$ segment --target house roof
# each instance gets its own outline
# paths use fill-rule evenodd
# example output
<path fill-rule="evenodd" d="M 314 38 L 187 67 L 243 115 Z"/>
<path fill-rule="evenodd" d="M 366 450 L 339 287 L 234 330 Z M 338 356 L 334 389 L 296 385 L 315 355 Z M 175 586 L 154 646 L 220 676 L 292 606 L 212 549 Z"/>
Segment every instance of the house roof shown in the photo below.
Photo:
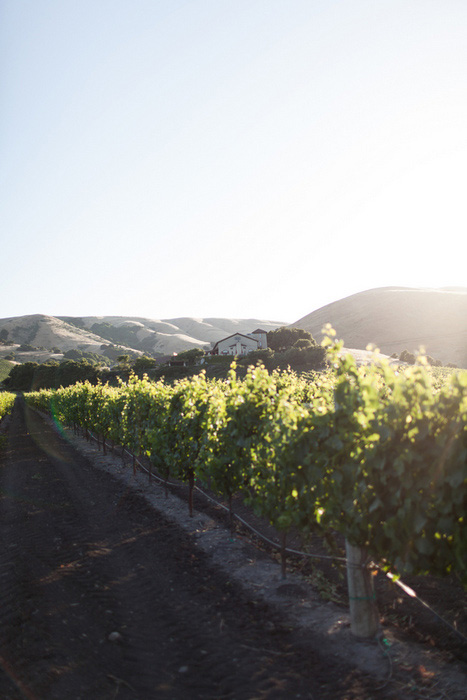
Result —
<path fill-rule="evenodd" d="M 246 339 L 250 341 L 253 341 L 258 343 L 258 340 L 247 335 L 240 333 L 235 333 L 228 336 L 217 341 L 213 347 L 213 350 L 215 350 L 219 343 L 223 342 L 232 338 L 239 336 Z"/>
<path fill-rule="evenodd" d="M 256 330 L 252 332 L 252 334 L 256 334 L 261 333 L 267 334 L 267 331 L 266 331 L 262 329 L 256 329 Z"/>
<path fill-rule="evenodd" d="M 160 355 L 153 359 L 155 359 L 156 365 L 166 364 L 170 359 L 173 359 L 173 355 Z"/>

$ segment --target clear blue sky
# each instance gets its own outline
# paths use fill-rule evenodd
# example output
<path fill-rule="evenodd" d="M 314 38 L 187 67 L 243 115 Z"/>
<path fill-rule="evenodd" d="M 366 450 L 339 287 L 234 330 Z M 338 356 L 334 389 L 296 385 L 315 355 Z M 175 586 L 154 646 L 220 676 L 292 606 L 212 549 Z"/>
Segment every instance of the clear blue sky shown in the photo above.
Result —
<path fill-rule="evenodd" d="M 0 281 L 0 317 L 37 313 L 56 315 L 132 315 L 159 318 L 190 316 L 252 317 L 291 322 L 328 303 L 364 289 L 389 285 L 436 287 L 467 284 L 467 78 L 467 1 L 457 0 L 2 0 L 0 4 Z"/>

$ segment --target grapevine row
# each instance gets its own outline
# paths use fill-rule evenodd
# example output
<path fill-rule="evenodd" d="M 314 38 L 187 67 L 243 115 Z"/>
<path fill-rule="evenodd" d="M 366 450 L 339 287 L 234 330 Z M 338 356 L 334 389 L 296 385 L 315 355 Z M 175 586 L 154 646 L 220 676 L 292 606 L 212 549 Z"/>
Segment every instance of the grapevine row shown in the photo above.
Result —
<path fill-rule="evenodd" d="M 331 372 L 306 381 L 291 373 L 269 373 L 262 367 L 250 367 L 245 378 L 238 378 L 233 364 L 227 380 L 207 380 L 204 374 L 170 384 L 131 377 L 128 383 L 115 387 L 85 383 L 53 391 L 46 390 L 26 395 L 28 403 L 43 410 L 51 410 L 60 423 L 96 431 L 104 438 L 148 457 L 159 474 L 188 482 L 191 494 L 196 480 L 207 483 L 230 503 L 234 495 L 242 492 L 256 512 L 285 534 L 291 527 L 304 531 L 333 529 L 343 533 L 350 543 L 365 548 L 378 562 L 399 572 L 443 574 L 455 571 L 467 585 L 467 529 L 464 524 L 467 504 L 467 372 L 455 373 L 445 385 L 434 388 L 424 366 L 415 366 L 401 372 L 383 361 L 359 368 L 350 355 L 341 355 L 338 343 L 328 349 L 333 359 Z"/>
<path fill-rule="evenodd" d="M 15 394 L 7 392 L 0 392 L 0 420 L 5 416 L 11 413 L 12 408 L 16 397 Z"/>

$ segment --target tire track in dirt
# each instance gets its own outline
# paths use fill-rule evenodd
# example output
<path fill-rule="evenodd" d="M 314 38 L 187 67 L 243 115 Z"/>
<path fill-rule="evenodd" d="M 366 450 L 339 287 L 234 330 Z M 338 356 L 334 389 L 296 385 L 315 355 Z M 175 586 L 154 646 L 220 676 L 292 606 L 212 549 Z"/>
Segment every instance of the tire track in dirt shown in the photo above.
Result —
<path fill-rule="evenodd" d="M 284 698 L 344 699 L 372 698 L 372 680 L 342 664 L 330 663 L 289 629 L 275 610 L 251 601 L 224 575 L 210 566 L 206 556 L 194 548 L 190 537 L 149 507 L 144 500 L 106 474 L 96 471 L 19 399 L 11 420 L 7 446 L 0 465 L 0 664 L 0 696 L 5 699 L 132 699 L 160 698 L 181 699 L 280 700 Z"/>

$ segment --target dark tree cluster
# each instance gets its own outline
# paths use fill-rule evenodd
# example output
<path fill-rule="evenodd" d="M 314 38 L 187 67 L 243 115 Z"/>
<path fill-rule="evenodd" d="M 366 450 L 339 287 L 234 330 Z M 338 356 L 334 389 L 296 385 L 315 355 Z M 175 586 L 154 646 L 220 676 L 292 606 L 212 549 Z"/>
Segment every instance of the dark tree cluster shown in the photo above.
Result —
<path fill-rule="evenodd" d="M 324 348 L 317 344 L 312 335 L 304 329 L 284 326 L 267 333 L 268 349 L 255 351 L 240 360 L 242 364 L 248 365 L 261 363 L 269 370 L 290 368 L 300 370 L 320 370 L 326 368 L 326 352 Z"/>
<path fill-rule="evenodd" d="M 267 333 L 267 339 L 268 347 L 273 350 L 279 352 L 284 352 L 295 345 L 298 341 L 302 342 L 304 340 L 309 341 L 309 346 L 317 346 L 316 342 L 311 334 L 307 331 L 303 329 L 285 326 L 283 326 Z"/>
<path fill-rule="evenodd" d="M 417 358 L 415 354 L 406 349 L 401 352 L 399 356 L 399 360 L 408 364 L 415 365 Z M 437 367 L 442 367 L 442 362 L 438 359 L 436 359 L 429 355 L 426 355 L 425 358 L 427 362 L 430 366 Z"/>
<path fill-rule="evenodd" d="M 44 388 L 56 388 L 68 386 L 80 381 L 89 381 L 94 384 L 100 376 L 100 370 L 96 365 L 86 360 L 77 361 L 67 360 L 63 362 L 51 361 L 41 364 L 34 362 L 28 362 L 16 365 L 12 368 L 9 375 L 3 383 L 8 390 L 17 391 L 35 391 Z"/>
<path fill-rule="evenodd" d="M 103 322 L 99 323 L 95 323 L 91 326 L 90 331 L 95 334 L 113 343 L 126 346 L 139 348 L 139 341 L 137 335 L 139 328 L 131 324 L 124 324 L 120 326 L 115 326 L 107 322 Z"/>
<path fill-rule="evenodd" d="M 77 349 L 71 349 L 63 353 L 64 360 L 65 359 L 73 360 L 77 361 L 88 360 L 96 364 L 110 364 L 110 358 L 99 354 L 88 351 Z"/>

